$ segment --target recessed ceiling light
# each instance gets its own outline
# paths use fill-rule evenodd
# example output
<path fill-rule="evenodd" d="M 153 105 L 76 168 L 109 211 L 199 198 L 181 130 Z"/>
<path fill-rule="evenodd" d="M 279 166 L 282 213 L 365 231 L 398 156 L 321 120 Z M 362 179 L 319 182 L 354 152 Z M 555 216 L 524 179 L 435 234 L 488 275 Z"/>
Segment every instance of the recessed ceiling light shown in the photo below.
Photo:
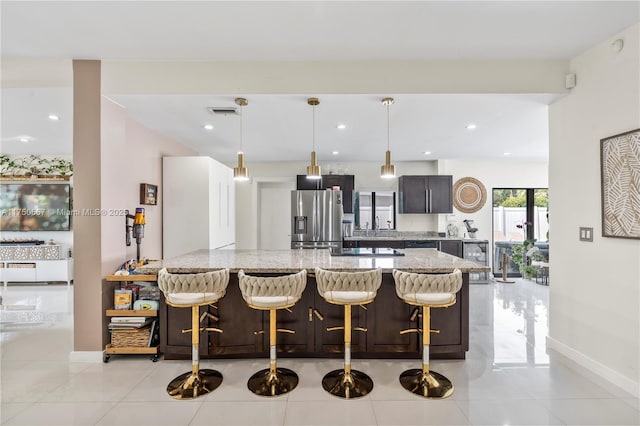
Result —
<path fill-rule="evenodd" d="M 332 153 L 333 155 L 337 155 L 340 153 L 337 151 L 333 151 Z"/>
<path fill-rule="evenodd" d="M 512 154 L 510 152 L 506 152 L 502 155 L 506 156 L 510 156 Z"/>
<path fill-rule="evenodd" d="M 22 137 L 18 140 L 21 142 L 25 143 L 29 142 L 29 138 L 27 137 Z"/>
<path fill-rule="evenodd" d="M 476 124 L 472 123 L 471 123 L 466 126 L 466 129 L 471 130 L 476 129 Z"/>
<path fill-rule="evenodd" d="M 425 150 L 424 155 L 429 155 L 432 153 L 430 151 L 426 151 Z"/>
<path fill-rule="evenodd" d="M 54 114 L 50 114 L 48 117 L 49 119 L 53 121 L 57 121 L 60 120 L 60 117 Z"/>
<path fill-rule="evenodd" d="M 207 124 L 203 126 L 205 128 L 203 129 L 209 130 L 213 130 L 214 128 L 214 126 L 209 124 Z"/>
<path fill-rule="evenodd" d="M 336 127 L 336 128 L 341 130 L 346 129 L 347 125 L 346 127 L 346 124 L 338 124 Z"/>

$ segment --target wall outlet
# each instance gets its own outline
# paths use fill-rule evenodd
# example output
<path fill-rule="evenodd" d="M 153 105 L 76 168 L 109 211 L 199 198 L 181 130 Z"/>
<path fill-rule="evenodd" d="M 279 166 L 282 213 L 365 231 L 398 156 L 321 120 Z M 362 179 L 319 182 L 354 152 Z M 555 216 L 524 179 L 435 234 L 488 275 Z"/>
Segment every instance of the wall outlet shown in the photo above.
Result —
<path fill-rule="evenodd" d="M 593 242 L 593 228 L 591 227 L 580 227 L 579 230 L 580 234 L 579 235 L 579 240 L 582 241 Z"/>

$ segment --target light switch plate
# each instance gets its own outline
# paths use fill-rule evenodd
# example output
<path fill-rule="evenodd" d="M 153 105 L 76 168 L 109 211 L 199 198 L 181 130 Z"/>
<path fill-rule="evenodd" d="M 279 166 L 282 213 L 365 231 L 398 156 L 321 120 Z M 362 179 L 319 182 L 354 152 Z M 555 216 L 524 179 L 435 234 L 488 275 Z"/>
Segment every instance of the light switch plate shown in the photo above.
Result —
<path fill-rule="evenodd" d="M 593 242 L 593 228 L 591 227 L 580 227 L 579 230 L 580 230 L 579 239 L 581 241 Z"/>

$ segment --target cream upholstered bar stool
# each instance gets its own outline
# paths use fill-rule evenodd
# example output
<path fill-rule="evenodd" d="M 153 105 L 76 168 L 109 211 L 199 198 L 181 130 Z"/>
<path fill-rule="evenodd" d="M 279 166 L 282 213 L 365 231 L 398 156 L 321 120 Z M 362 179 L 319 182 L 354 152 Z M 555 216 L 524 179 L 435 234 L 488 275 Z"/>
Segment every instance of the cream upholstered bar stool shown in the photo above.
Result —
<path fill-rule="evenodd" d="M 200 327 L 199 307 L 215 303 L 225 295 L 229 279 L 229 269 L 223 269 L 211 272 L 192 274 L 175 274 L 167 272 L 165 267 L 158 272 L 158 286 L 163 293 L 168 305 L 179 308 L 192 308 L 192 324 L 191 329 L 182 330 L 183 333 L 192 332 L 192 370 L 173 379 L 167 387 L 168 394 L 175 399 L 192 399 L 206 394 L 216 389 L 222 383 L 222 374 L 216 370 L 199 368 L 199 334 L 203 331 L 210 331 L 223 332 L 218 328 Z"/>
<path fill-rule="evenodd" d="M 422 330 L 416 329 L 406 330 L 400 333 L 411 332 L 421 332 L 423 339 L 423 362 L 422 369 L 412 369 L 404 371 L 400 377 L 401 385 L 409 391 L 417 395 L 428 398 L 447 398 L 453 393 L 454 387 L 450 380 L 443 375 L 429 370 L 429 355 L 430 333 L 440 331 L 430 329 L 430 309 L 449 307 L 456 303 L 456 293 L 462 288 L 462 272 L 456 268 L 453 273 L 445 274 L 422 274 L 405 272 L 397 270 L 393 271 L 397 295 L 408 304 L 422 307 Z"/>
<path fill-rule="evenodd" d="M 250 276 L 245 274 L 243 270 L 238 271 L 239 284 L 242 295 L 248 306 L 254 309 L 269 311 L 269 325 L 270 363 L 269 368 L 261 370 L 252 375 L 247 384 L 248 388 L 254 393 L 261 396 L 278 396 L 289 392 L 297 386 L 299 380 L 297 374 L 290 369 L 277 367 L 276 346 L 277 332 L 294 332 L 286 329 L 277 329 L 276 314 L 278 309 L 286 309 L 291 307 L 299 301 L 306 286 L 307 273 L 304 269 L 297 273 L 283 276 L 271 277 Z"/>
<path fill-rule="evenodd" d="M 373 388 L 373 381 L 368 375 L 360 371 L 351 369 L 351 305 L 364 305 L 373 302 L 382 281 L 382 269 L 357 272 L 341 272 L 325 270 L 316 267 L 315 272 L 318 292 L 327 302 L 344 306 L 344 369 L 334 370 L 328 373 L 323 377 L 322 384 L 325 390 L 335 396 L 348 399 L 358 398 L 367 395 Z M 335 330 L 343 327 L 337 327 L 326 330 Z M 366 332 L 366 329 L 357 328 L 357 330 Z"/>

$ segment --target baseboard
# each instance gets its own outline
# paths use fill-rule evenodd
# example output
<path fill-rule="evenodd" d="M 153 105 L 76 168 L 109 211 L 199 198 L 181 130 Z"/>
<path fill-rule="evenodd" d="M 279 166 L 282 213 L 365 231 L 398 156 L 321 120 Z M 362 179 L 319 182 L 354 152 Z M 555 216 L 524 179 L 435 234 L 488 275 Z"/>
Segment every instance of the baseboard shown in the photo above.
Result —
<path fill-rule="evenodd" d="M 69 357 L 69 361 L 79 363 L 99 363 L 103 362 L 103 351 L 71 351 Z"/>
<path fill-rule="evenodd" d="M 602 378 L 612 384 L 620 388 L 638 398 L 640 397 L 640 383 L 634 381 L 599 362 L 572 348 L 567 345 L 547 336 L 546 341 L 547 350 L 551 349 L 559 353 L 579 365 Z"/>

